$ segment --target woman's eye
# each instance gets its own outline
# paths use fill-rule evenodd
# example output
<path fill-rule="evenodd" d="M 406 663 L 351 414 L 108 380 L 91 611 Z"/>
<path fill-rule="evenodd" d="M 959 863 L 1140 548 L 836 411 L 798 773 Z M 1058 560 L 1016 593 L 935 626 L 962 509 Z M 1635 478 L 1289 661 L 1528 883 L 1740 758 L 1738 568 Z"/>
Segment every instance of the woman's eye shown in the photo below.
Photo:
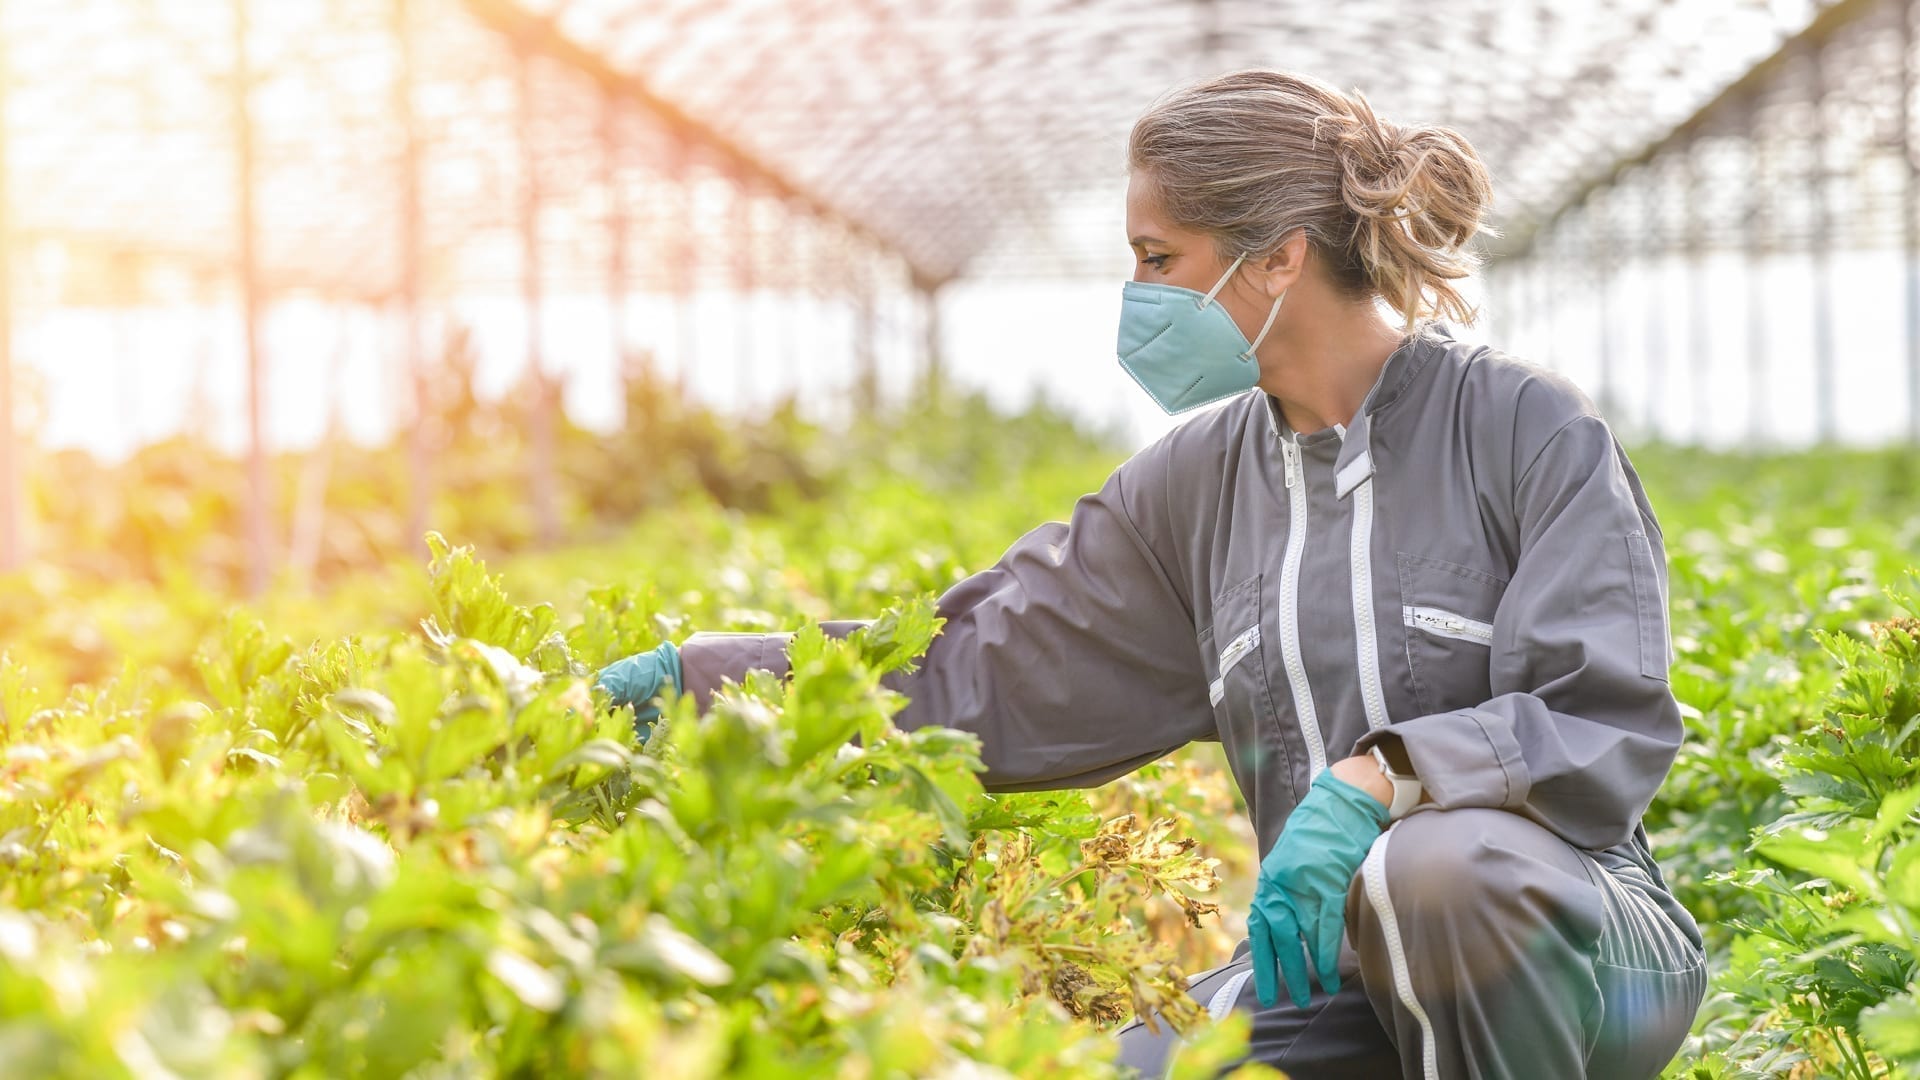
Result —
<path fill-rule="evenodd" d="M 1141 260 L 1142 263 L 1153 266 L 1157 270 L 1164 270 L 1164 262 L 1169 256 L 1162 254 L 1158 255 L 1147 256 Z"/>

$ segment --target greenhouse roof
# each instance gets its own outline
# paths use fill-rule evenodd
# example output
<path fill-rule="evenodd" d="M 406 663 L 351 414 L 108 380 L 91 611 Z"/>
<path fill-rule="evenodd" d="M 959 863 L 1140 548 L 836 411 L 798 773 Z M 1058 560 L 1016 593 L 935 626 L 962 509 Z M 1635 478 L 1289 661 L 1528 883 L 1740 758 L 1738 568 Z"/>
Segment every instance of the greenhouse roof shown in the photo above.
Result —
<path fill-rule="evenodd" d="M 1085 257 L 1084 236 L 1062 251 L 1060 235 L 1090 194 L 1114 206 L 1114 229 L 1093 243 L 1123 253 L 1116 219 L 1124 139 L 1133 118 L 1171 84 L 1249 65 L 1297 69 L 1363 92 L 1387 120 L 1446 124 L 1464 133 L 1492 167 L 1504 216 L 1542 215 L 1585 174 L 1664 135 L 1813 17 L 1814 7 L 1719 0 L 1459 0 L 1444 4 L 1373 0 L 1334 4 L 1269 0 L 664 0 L 521 0 L 572 40 L 589 44 L 617 68 L 668 88 L 685 108 L 895 241 L 915 261 L 940 273 L 959 273 L 997 241 L 1021 258 Z"/>
<path fill-rule="evenodd" d="M 1388 121 L 1451 125 L 1477 146 L 1496 178 L 1496 225 L 1547 217 L 1593 176 L 1669 133 L 1823 10 L 1814 4 L 1741 0 L 1366 0 L 1337 4 L 1261 0 L 250 0 L 68 0 L 0 7 L 11 67 L 7 151 L 16 240 L 59 237 L 68 253 L 97 247 L 109 265 L 186 267 L 202 277 L 229 271 L 237 240 L 236 12 L 245 6 L 260 260 L 274 286 L 377 298 L 393 294 L 408 215 L 403 101 L 415 114 L 422 259 L 431 287 L 510 286 L 523 262 L 516 239 L 529 167 L 540 191 L 538 256 L 544 276 L 595 275 L 610 259 L 609 207 L 631 214 L 628 267 L 636 283 L 666 283 L 691 262 L 703 273 L 735 272 L 694 240 L 663 250 L 654 226 L 691 223 L 700 238 L 744 227 L 757 236 L 760 274 L 816 275 L 821 259 L 856 250 L 892 253 L 921 285 L 971 274 L 1110 275 L 1127 257 L 1120 226 L 1124 139 L 1133 118 L 1173 84 L 1246 65 L 1297 69 L 1363 92 Z M 741 218 L 701 193 L 656 180 L 698 174 L 717 184 L 749 184 L 756 205 Z M 799 220 L 818 244 L 796 252 L 782 223 Z M 113 299 L 112 275 L 93 275 L 88 289 Z M 607 133 L 619 134 L 609 174 Z"/>

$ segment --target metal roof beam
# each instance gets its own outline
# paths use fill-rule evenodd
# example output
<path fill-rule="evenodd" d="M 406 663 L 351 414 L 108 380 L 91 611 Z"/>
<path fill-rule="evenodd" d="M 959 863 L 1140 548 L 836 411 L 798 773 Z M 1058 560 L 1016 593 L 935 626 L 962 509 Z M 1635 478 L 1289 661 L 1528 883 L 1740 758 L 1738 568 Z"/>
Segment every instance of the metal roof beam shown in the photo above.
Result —
<path fill-rule="evenodd" d="M 647 110 L 677 136 L 720 157 L 729 172 L 751 180 L 767 190 L 806 208 L 811 215 L 833 222 L 883 248 L 906 257 L 916 276 L 937 277 L 905 254 L 896 240 L 878 234 L 866 224 L 798 185 L 732 139 L 690 115 L 635 76 L 615 69 L 603 56 L 564 36 L 550 18 L 531 14 L 510 0 L 461 0 L 475 17 L 530 52 L 554 60 L 599 83 L 606 91 Z"/>
<path fill-rule="evenodd" d="M 1525 251 L 1538 235 L 1570 207 L 1579 204 L 1590 191 L 1612 184 L 1623 171 L 1649 162 L 1711 127 L 1714 119 L 1758 93 L 1777 78 L 1781 70 L 1810 48 L 1818 49 L 1839 30 L 1882 7 L 1884 0 L 1840 0 L 1821 12 L 1803 30 L 1782 40 L 1775 52 L 1756 63 L 1741 76 L 1663 136 L 1632 153 L 1617 158 L 1572 188 L 1558 206 L 1521 228 L 1510 231 L 1504 242 L 1488 246 L 1496 255 L 1509 255 Z"/>

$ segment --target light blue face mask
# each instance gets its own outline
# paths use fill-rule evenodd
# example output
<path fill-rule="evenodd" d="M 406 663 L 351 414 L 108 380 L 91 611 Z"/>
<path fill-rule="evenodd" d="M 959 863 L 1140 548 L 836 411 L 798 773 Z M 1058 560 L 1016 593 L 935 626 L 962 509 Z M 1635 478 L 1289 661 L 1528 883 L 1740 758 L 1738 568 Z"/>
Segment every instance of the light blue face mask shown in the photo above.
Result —
<path fill-rule="evenodd" d="M 1259 366 L 1253 354 L 1273 324 L 1285 295 L 1278 296 L 1257 337 L 1250 344 L 1229 314 L 1213 300 L 1246 257 L 1238 257 L 1213 289 L 1204 295 L 1190 289 L 1158 283 L 1126 281 L 1118 334 L 1118 362 L 1168 415 L 1175 415 L 1247 390 L 1258 384 Z"/>

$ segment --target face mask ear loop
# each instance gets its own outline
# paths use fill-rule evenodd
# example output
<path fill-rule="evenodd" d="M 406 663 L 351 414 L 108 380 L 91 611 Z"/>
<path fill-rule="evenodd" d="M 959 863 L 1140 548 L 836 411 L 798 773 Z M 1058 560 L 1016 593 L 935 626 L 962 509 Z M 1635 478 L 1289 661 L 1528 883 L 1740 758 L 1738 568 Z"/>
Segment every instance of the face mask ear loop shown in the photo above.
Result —
<path fill-rule="evenodd" d="M 1263 326 L 1247 351 L 1241 354 L 1242 359 L 1253 360 L 1253 354 L 1272 326 L 1286 294 L 1284 290 L 1276 299 Z"/>
<path fill-rule="evenodd" d="M 1203 309 L 1212 302 L 1217 294 L 1231 278 L 1246 256 L 1242 255 L 1238 257 L 1223 276 L 1198 304 L 1199 308 Z"/>

